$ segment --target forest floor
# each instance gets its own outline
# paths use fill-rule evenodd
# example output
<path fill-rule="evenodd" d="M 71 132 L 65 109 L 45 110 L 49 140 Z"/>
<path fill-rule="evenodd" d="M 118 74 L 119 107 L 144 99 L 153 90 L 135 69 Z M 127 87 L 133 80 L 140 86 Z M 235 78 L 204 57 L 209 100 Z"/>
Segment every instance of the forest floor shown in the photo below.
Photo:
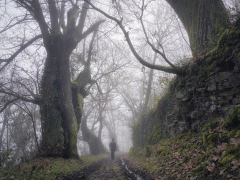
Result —
<path fill-rule="evenodd" d="M 143 171 L 135 171 L 133 168 L 129 167 L 128 162 L 124 157 L 127 154 L 125 153 L 118 152 L 117 154 L 116 152 L 115 159 L 111 161 L 110 157 L 104 158 L 72 174 L 72 175 L 65 176 L 60 180 L 76 180 L 80 179 L 97 180 L 136 180 L 148 180 L 153 179 L 147 174 Z"/>
<path fill-rule="evenodd" d="M 86 156 L 81 156 L 80 160 L 73 159 L 53 158 L 39 158 L 13 166 L 9 166 L 4 168 L 0 168 L 0 180 L 52 180 L 56 179 L 61 180 L 75 180 L 79 179 L 98 180 L 148 180 L 154 179 L 148 173 L 136 166 L 134 161 L 125 153 L 121 152 L 116 152 L 114 161 L 110 159 L 110 154 L 108 153 L 95 156 L 88 155 Z"/>

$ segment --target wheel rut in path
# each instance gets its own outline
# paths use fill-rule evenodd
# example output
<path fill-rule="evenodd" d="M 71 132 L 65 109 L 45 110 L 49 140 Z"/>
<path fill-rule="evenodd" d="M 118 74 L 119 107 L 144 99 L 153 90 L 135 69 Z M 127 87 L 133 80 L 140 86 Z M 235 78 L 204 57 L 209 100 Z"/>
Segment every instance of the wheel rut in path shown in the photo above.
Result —
<path fill-rule="evenodd" d="M 135 176 L 134 171 L 129 172 L 122 163 L 121 157 L 122 157 L 127 154 L 116 154 L 115 159 L 111 161 L 110 157 L 108 158 L 104 158 L 96 162 L 89 166 L 85 167 L 82 169 L 76 172 L 71 175 L 60 178 L 63 180 L 111 180 L 136 180 L 138 179 L 136 175 Z"/>

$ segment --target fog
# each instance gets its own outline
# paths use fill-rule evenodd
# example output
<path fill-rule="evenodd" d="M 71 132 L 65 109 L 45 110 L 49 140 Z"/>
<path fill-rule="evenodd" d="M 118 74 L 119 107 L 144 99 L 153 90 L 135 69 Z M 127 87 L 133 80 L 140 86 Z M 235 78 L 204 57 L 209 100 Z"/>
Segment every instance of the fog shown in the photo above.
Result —
<path fill-rule="evenodd" d="M 109 151 L 108 143 L 114 138 L 120 151 L 128 152 L 132 146 L 131 135 L 131 127 L 140 119 L 143 112 L 155 107 L 158 100 L 164 92 L 169 82 L 175 75 L 156 70 L 151 73 L 151 69 L 142 65 L 132 53 L 122 32 L 117 23 L 91 8 L 87 14 L 83 31 L 87 30 L 95 22 L 104 19 L 104 23 L 100 25 L 93 43 L 93 48 L 89 56 L 92 35 L 89 35 L 77 44 L 70 57 L 70 66 L 71 81 L 75 80 L 84 69 L 84 59 L 91 58 L 91 82 L 84 88 L 88 94 L 84 99 L 82 119 L 86 119 L 88 129 L 100 138 L 105 148 Z M 20 157 L 30 159 L 39 154 L 42 137 L 42 123 L 40 110 L 41 106 L 37 103 L 40 97 L 41 83 L 47 54 L 42 37 L 36 38 L 32 43 L 28 44 L 33 38 L 41 34 L 41 30 L 33 15 L 17 2 L 9 0 L 0 1 L 0 39 L 1 43 L 0 52 L 0 156 L 3 160 L 4 165 L 9 165 L 20 161 Z M 147 41 L 148 40 L 163 53 L 175 65 L 181 65 L 189 61 L 192 56 L 186 31 L 177 16 L 165 0 L 153 1 L 146 1 L 144 12 L 141 17 L 142 0 L 128 1 L 105 1 L 97 0 L 93 2 L 97 7 L 115 18 L 120 19 L 129 36 L 136 51 L 148 63 L 167 66 L 164 58 L 152 50 Z M 77 151 L 80 156 L 90 154 L 89 143 L 84 141 L 83 134 L 80 127 L 77 137 Z M 51 19 L 46 1 L 39 0 L 42 8 L 43 14 L 51 32 Z M 231 14 L 237 10 L 233 8 L 236 2 L 226 0 L 225 3 Z M 66 13 L 72 6 L 71 1 L 66 1 L 65 8 Z M 81 9 L 83 1 L 76 1 Z M 150 91 L 148 94 L 149 80 L 151 85 Z M 56 0 L 59 10 L 61 3 Z M 150 97 L 146 105 L 147 93 Z M 139 18 L 142 17 L 144 29 Z M 76 22 L 81 18 L 77 17 Z"/>

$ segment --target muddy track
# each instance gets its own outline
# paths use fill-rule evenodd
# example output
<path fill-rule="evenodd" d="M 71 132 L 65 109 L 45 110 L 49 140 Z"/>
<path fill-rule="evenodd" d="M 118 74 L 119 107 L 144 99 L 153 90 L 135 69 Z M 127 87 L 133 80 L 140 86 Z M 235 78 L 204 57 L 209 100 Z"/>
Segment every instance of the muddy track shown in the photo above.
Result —
<path fill-rule="evenodd" d="M 124 161 L 124 166 L 121 157 L 124 157 L 125 154 L 117 154 L 114 160 L 111 160 L 109 156 L 109 158 L 104 158 L 95 163 L 76 172 L 71 175 L 60 178 L 63 180 L 79 180 L 83 179 L 88 180 L 131 180 L 129 179 L 136 180 L 149 180 L 154 178 L 152 178 L 147 176 L 142 172 L 138 172 L 140 176 L 139 177 L 136 173 L 135 175 L 135 170 L 128 166 L 127 162 Z M 140 178 L 141 175 L 144 178 Z M 126 168 L 127 165 L 127 169 Z"/>

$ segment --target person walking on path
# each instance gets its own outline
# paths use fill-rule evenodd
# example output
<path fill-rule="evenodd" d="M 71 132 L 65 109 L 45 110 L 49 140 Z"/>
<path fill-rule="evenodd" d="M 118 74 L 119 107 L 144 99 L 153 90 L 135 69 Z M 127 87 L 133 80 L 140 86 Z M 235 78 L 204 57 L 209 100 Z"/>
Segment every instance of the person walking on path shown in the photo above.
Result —
<path fill-rule="evenodd" d="M 116 148 L 116 144 L 113 138 L 112 140 L 109 144 L 109 146 L 111 153 L 111 159 L 113 160 L 114 159 L 114 155 Z"/>

